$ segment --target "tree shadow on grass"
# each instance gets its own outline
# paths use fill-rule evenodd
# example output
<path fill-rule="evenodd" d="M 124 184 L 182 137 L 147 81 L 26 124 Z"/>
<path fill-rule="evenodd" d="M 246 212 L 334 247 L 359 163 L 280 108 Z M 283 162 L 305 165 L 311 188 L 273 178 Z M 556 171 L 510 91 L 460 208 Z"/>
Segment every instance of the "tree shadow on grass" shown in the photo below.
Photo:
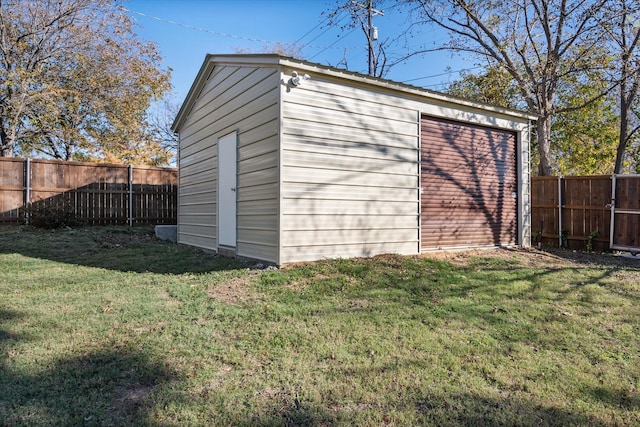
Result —
<path fill-rule="evenodd" d="M 22 318 L 22 314 L 14 310 L 4 308 L 0 308 L 0 349 L 3 353 L 5 352 L 4 343 L 13 340 L 20 340 L 24 338 L 23 336 L 10 331 L 6 330 L 2 327 L 4 323 L 10 320 Z M 3 360 L 3 355 L 4 354 L 0 353 L 0 362 L 4 361 Z"/>
<path fill-rule="evenodd" d="M 26 348 L 15 345 L 22 341 L 29 341 L 29 337 L 11 332 L 6 326 L 8 322 L 23 317 L 19 312 L 2 308 L 0 312 L 0 426 L 49 425 L 55 426 L 80 425 L 90 426 L 95 425 L 137 425 L 148 424 L 149 396 L 158 388 L 174 380 L 176 374 L 170 371 L 159 362 L 150 360 L 147 356 L 132 349 L 99 349 L 49 362 L 30 361 L 21 357 L 21 352 L 29 352 Z"/>
<path fill-rule="evenodd" d="M 265 413 L 259 414 L 254 414 L 245 420 L 239 420 L 238 425 L 243 425 L 261 427 L 286 426 L 330 426 L 335 425 L 339 422 L 335 414 L 317 404 L 313 404 L 309 402 L 301 402 L 296 399 L 289 402 L 285 402 L 271 407 Z"/>
<path fill-rule="evenodd" d="M 612 268 L 613 267 L 622 267 L 634 270 L 640 270 L 640 256 L 621 256 L 616 254 L 610 253 L 587 252 L 556 248 L 547 248 L 542 253 L 567 260 L 577 264 L 583 265 L 600 266 Z"/>
<path fill-rule="evenodd" d="M 427 425 L 485 426 L 503 426 L 507 425 L 520 426 L 566 426 L 570 425 L 581 426 L 604 426 L 609 424 L 578 411 L 543 405 L 507 395 L 503 397 L 483 397 L 470 393 L 447 395 L 449 396 L 427 395 L 416 402 L 416 410 L 420 415 L 420 420 Z"/>
<path fill-rule="evenodd" d="M 42 230 L 25 227 L 6 226 L 0 228 L 0 253 L 17 253 L 25 256 L 70 264 L 127 272 L 168 274 L 203 273 L 214 271 L 231 270 L 246 268 L 248 263 L 221 256 L 196 248 L 156 239 L 151 229 L 145 228 L 111 227 L 91 227 L 71 229 Z"/>
<path fill-rule="evenodd" d="M 149 396 L 158 388 L 172 380 L 174 376 L 158 363 L 150 361 L 145 355 L 130 351 L 97 350 L 86 354 L 59 360 L 46 367 L 33 367 L 29 370 L 0 366 L 0 419 L 4 425 L 101 425 L 138 425 L 149 424 L 148 416 Z"/>
<path fill-rule="evenodd" d="M 350 402 L 342 404 L 338 402 L 309 402 L 292 399 L 285 401 L 275 399 L 261 411 L 237 420 L 236 425 L 247 426 L 315 426 L 348 425 L 406 425 L 469 426 L 565 426 L 569 425 L 598 427 L 610 424 L 576 410 L 547 406 L 511 396 L 497 397 L 483 397 L 469 392 L 445 395 L 428 394 L 424 395 L 407 393 L 401 402 L 385 404 L 383 409 L 379 405 L 365 402 Z"/>
<path fill-rule="evenodd" d="M 613 390 L 615 389 L 608 389 L 604 387 L 596 387 L 589 391 L 592 397 L 592 398 L 610 407 L 617 408 L 623 408 L 629 411 L 633 411 L 636 413 L 640 413 L 640 394 L 636 392 L 634 395 L 627 390 L 621 389 Z"/>

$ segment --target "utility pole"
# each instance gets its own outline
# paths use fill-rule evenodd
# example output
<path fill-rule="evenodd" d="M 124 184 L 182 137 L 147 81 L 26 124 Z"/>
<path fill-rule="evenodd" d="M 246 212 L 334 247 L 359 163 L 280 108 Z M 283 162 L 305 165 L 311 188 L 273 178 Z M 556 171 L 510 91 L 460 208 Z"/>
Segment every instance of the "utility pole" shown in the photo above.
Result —
<path fill-rule="evenodd" d="M 366 29 L 364 24 L 362 25 L 367 37 L 368 45 L 368 75 L 375 75 L 376 63 L 376 55 L 374 47 L 374 42 L 378 40 L 378 28 L 373 26 L 373 17 L 376 15 L 384 16 L 384 12 L 373 8 L 372 0 L 368 0 L 366 5 L 352 0 L 352 4 L 360 8 L 366 9 L 367 13 L 367 20 Z"/>

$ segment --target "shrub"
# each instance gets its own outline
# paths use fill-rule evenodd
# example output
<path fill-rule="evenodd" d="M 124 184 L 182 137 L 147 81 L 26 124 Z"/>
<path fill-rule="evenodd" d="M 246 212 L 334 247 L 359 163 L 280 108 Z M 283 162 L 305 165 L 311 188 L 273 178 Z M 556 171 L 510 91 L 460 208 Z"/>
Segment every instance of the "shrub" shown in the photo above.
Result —
<path fill-rule="evenodd" d="M 54 205 L 42 203 L 36 203 L 31 205 L 25 210 L 28 215 L 28 224 L 36 228 L 51 229 L 76 226 L 81 224 L 81 221 L 76 217 L 75 210 L 70 204 Z"/>

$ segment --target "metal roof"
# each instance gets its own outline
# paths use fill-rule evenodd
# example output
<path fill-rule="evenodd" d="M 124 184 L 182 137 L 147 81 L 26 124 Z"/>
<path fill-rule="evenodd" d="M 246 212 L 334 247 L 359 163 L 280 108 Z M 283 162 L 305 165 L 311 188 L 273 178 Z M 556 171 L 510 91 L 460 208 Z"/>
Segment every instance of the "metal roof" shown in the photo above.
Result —
<path fill-rule="evenodd" d="M 173 123 L 172 130 L 179 131 L 193 105 L 214 67 L 218 64 L 284 67 L 295 68 L 299 70 L 327 75 L 349 81 L 356 82 L 406 94 L 408 96 L 419 98 L 425 101 L 434 100 L 495 113 L 525 120 L 537 120 L 537 116 L 531 113 L 473 101 L 444 93 L 390 80 L 359 73 L 275 54 L 207 54 L 201 67 Z"/>

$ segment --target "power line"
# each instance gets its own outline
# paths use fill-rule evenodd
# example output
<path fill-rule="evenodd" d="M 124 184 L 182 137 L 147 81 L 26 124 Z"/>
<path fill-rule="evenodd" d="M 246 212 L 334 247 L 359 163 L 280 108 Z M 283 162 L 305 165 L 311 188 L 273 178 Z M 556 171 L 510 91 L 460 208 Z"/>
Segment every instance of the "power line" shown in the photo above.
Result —
<path fill-rule="evenodd" d="M 304 38 L 312 32 L 317 28 L 321 26 L 329 18 L 326 18 L 325 21 L 319 23 L 312 28 L 294 42 L 293 43 L 294 45 L 298 43 Z"/>
<path fill-rule="evenodd" d="M 454 74 L 463 72 L 468 71 L 484 68 L 483 66 L 475 66 L 477 67 L 473 67 L 457 70 L 453 70 L 433 75 L 420 77 L 406 80 L 402 81 L 402 83 L 406 83 L 421 80 L 432 78 L 439 77 L 446 75 Z"/>
<path fill-rule="evenodd" d="M 320 49 L 323 49 L 321 50 L 311 57 L 310 56 L 309 61 L 311 61 L 311 60 L 325 51 L 329 49 L 337 49 L 337 48 L 332 47 L 343 39 L 339 38 L 337 40 L 328 46 Z M 345 34 L 345 35 L 341 37 L 344 38 L 348 36 L 356 30 L 356 28 L 353 28 L 352 30 Z M 344 49 L 347 47 L 341 47 L 339 49 Z"/>
<path fill-rule="evenodd" d="M 230 34 L 217 31 L 194 26 L 173 21 L 155 16 L 132 10 L 126 8 L 121 6 L 122 11 L 131 13 L 161 22 L 167 23 L 173 25 L 179 26 L 187 29 L 199 31 L 221 36 L 255 42 L 270 43 L 275 43 L 272 41 L 247 37 Z"/>
<path fill-rule="evenodd" d="M 325 19 L 316 25 L 299 38 L 294 42 L 293 43 L 294 45 L 298 43 L 308 35 L 316 29 L 321 26 L 325 23 L 328 22 L 331 18 L 328 14 Z M 308 42 L 311 43 L 315 38 Z"/>
<path fill-rule="evenodd" d="M 328 32 L 332 29 L 332 25 L 328 25 L 325 30 L 318 35 L 316 36 L 307 43 L 303 45 L 303 47 L 307 47 L 314 48 L 314 47 L 309 45 L 309 43 L 311 43 Z M 340 23 L 347 15 L 343 14 L 342 18 L 341 18 L 336 21 L 336 25 Z M 329 19 L 328 17 L 325 21 L 326 21 L 330 20 Z M 331 46 L 336 43 L 333 43 L 329 46 Z M 317 25 L 314 29 L 318 27 Z M 320 47 L 315 47 L 318 48 L 322 48 Z"/>
<path fill-rule="evenodd" d="M 195 26 L 174 21 L 163 18 L 128 9 L 121 6 L 122 11 L 134 14 L 157 21 L 181 27 L 186 29 L 198 31 L 220 36 L 242 40 L 253 42 L 257 42 L 269 44 L 275 44 L 280 43 L 274 41 L 249 37 L 226 33 Z M 328 46 L 314 46 L 304 45 L 304 47 L 314 48 L 326 50 L 331 48 L 336 43 L 333 43 Z M 312 40 L 313 42 L 317 37 Z M 290 45 L 296 44 L 294 43 Z"/>
<path fill-rule="evenodd" d="M 134 14 L 157 21 L 181 27 L 188 29 L 225 37 L 260 43 L 274 44 L 279 43 L 274 41 L 231 34 L 204 28 L 178 22 L 128 9 L 121 6 L 122 11 Z M 327 50 L 330 49 L 341 49 L 360 48 L 360 46 L 344 47 L 333 47 L 343 40 L 357 29 L 355 26 L 352 30 L 341 36 L 335 41 L 327 46 L 312 46 L 304 43 L 303 47 L 321 49 L 321 50 L 309 58 L 310 61 Z M 450 71 L 433 75 L 414 78 L 402 81 L 402 83 L 406 83 L 438 77 L 445 75 L 484 68 L 481 66 L 474 67 Z M 295 45 L 312 32 L 328 20 L 326 17 L 325 20 L 315 26 L 290 45 Z M 326 30 L 311 40 L 310 43 L 322 36 L 332 28 L 329 25 Z M 424 87 L 446 86 L 446 84 L 440 83 L 432 85 L 425 85 Z M 338 20 L 338 22 L 343 20 L 346 15 Z M 398 3 L 389 6 L 394 8 Z"/>

